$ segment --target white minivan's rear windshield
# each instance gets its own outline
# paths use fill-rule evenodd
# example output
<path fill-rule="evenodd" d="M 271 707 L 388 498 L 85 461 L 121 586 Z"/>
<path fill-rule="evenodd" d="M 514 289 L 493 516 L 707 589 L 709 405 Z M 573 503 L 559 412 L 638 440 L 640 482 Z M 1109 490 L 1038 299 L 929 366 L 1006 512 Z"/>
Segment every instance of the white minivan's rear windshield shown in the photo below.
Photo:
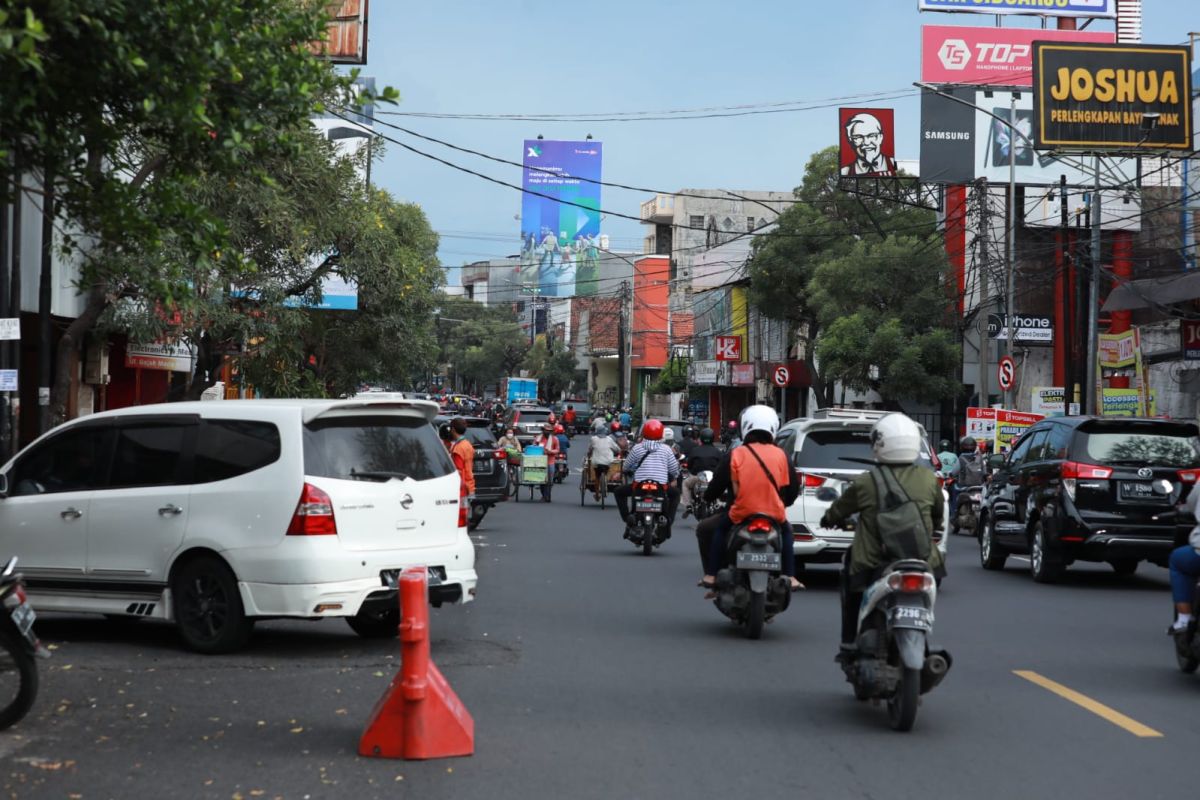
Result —
<path fill-rule="evenodd" d="M 303 441 L 305 475 L 352 480 L 381 480 L 409 477 L 415 480 L 427 480 L 451 474 L 455 468 L 435 429 L 423 418 L 400 416 L 368 416 L 338 417 L 325 420 L 319 419 L 305 426 Z"/>

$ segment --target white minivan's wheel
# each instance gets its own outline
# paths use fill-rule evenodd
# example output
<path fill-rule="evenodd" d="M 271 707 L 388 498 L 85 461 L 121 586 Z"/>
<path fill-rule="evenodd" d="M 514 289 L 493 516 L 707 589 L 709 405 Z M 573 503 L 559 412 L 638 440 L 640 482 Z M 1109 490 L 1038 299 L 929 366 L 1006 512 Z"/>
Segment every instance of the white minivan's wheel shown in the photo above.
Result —
<path fill-rule="evenodd" d="M 253 631 L 254 620 L 245 615 L 235 576 L 224 562 L 213 556 L 202 556 L 190 560 L 180 567 L 171 582 L 174 614 L 181 637 L 188 648 L 199 653 L 210 654 L 227 653 L 241 649 L 248 641 Z"/>

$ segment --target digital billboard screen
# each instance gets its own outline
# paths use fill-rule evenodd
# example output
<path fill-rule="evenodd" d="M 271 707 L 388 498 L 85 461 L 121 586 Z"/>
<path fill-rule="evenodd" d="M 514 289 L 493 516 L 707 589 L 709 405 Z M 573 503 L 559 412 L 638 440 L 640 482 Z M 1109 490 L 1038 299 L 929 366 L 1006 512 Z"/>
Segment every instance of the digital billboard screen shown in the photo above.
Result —
<path fill-rule="evenodd" d="M 564 297 L 596 294 L 601 250 L 600 233 L 602 144 L 596 141 L 561 141 L 536 139 L 524 141 L 521 225 L 521 255 L 519 271 L 522 293 Z"/>

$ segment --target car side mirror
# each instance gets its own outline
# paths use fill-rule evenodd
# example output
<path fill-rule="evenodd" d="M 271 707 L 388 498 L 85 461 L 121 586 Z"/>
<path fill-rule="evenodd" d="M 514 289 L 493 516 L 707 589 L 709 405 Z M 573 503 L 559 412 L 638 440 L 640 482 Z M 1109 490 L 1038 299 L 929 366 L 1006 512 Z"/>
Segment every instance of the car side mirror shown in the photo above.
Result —
<path fill-rule="evenodd" d="M 987 462 L 988 467 L 993 471 L 1001 469 L 1005 466 L 1006 460 L 1006 456 L 1003 454 L 993 454 L 988 457 Z"/>
<path fill-rule="evenodd" d="M 0 473 L 0 499 L 7 497 L 9 493 L 8 488 L 8 480 L 6 474 Z"/>

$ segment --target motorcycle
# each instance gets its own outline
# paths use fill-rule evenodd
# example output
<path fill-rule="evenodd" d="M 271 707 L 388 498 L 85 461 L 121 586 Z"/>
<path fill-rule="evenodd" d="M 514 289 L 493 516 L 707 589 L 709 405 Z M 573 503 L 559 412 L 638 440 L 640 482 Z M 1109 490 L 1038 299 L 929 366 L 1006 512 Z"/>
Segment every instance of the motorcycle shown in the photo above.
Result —
<path fill-rule="evenodd" d="M 553 479 L 554 483 L 562 484 L 569 474 L 569 468 L 566 454 L 560 452 L 555 461 Z"/>
<path fill-rule="evenodd" d="M 16 672 L 17 681 L 6 680 L 2 682 L 7 687 L 0 697 L 0 730 L 7 729 L 21 720 L 29 711 L 36 697 L 38 688 L 38 675 L 35 658 L 49 658 L 50 652 L 42 646 L 32 627 L 37 615 L 27 601 L 22 574 L 14 572 L 18 558 L 12 557 L 0 573 L 0 602 L 5 612 L 0 617 L 0 650 L 6 654 L 6 668 Z"/>
<path fill-rule="evenodd" d="M 787 608 L 791 598 L 790 579 L 782 574 L 781 534 L 783 529 L 777 521 L 762 515 L 752 515 L 732 529 L 728 546 L 728 566 L 718 570 L 716 577 L 716 595 L 714 602 L 719 611 L 734 621 L 745 626 L 747 638 L 760 639 L 764 623 Z"/>
<path fill-rule="evenodd" d="M 694 487 L 692 495 L 691 512 L 698 520 L 707 518 L 724 510 L 725 504 L 721 500 L 706 502 L 703 497 L 707 490 L 713 476 L 712 470 L 702 470 L 698 475 L 698 480 Z"/>
<path fill-rule="evenodd" d="M 886 700 L 891 727 L 899 731 L 910 731 L 915 722 L 920 696 L 929 692 L 943 680 L 953 661 L 946 650 L 930 649 L 928 639 L 932 632 L 937 588 L 935 578 L 927 562 L 915 559 L 896 561 L 885 568 L 881 577 L 866 590 L 860 610 L 854 657 L 842 661 L 842 668 L 858 700 Z"/>
<path fill-rule="evenodd" d="M 975 537 L 982 502 L 983 486 L 973 486 L 960 489 L 957 502 L 957 512 L 952 526 L 955 532 Z"/>
<path fill-rule="evenodd" d="M 648 556 L 670 536 L 670 522 L 666 515 L 667 504 L 669 499 L 667 485 L 651 481 L 637 481 L 632 484 L 631 498 L 633 506 L 630 521 L 626 527 L 624 536 L 642 549 L 643 554 Z"/>

